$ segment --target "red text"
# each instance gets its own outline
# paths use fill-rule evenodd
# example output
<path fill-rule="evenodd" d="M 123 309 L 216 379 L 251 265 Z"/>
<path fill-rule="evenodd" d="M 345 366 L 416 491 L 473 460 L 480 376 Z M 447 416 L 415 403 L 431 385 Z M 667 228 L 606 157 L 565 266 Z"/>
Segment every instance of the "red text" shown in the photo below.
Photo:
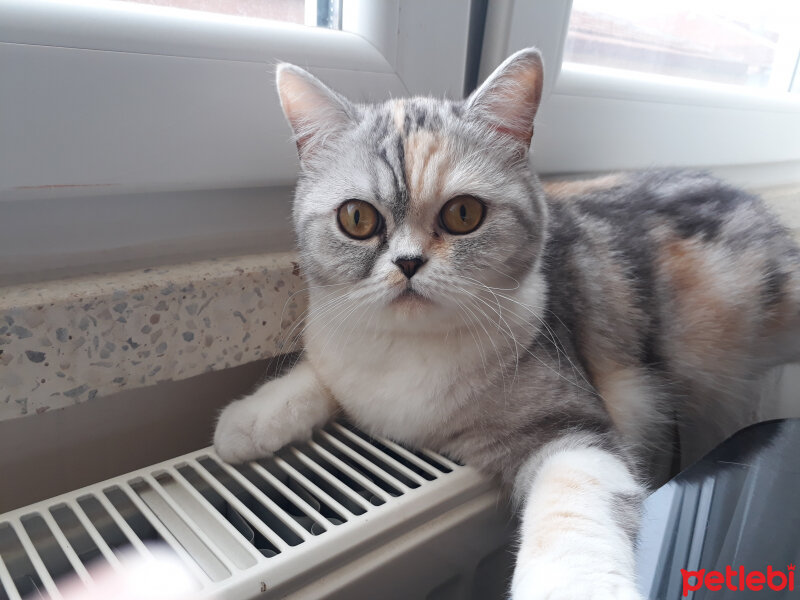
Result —
<path fill-rule="evenodd" d="M 734 591 L 759 591 L 765 589 L 780 591 L 785 589 L 794 591 L 794 577 L 795 565 L 791 564 L 787 566 L 786 572 L 774 569 L 771 565 L 767 566 L 766 572 L 756 571 L 745 572 L 744 566 L 739 566 L 738 570 L 734 570 L 731 566 L 727 566 L 725 572 L 701 569 L 696 571 L 681 570 L 683 586 L 682 596 L 686 597 L 690 591 L 696 591 L 703 587 L 713 591 L 719 591 L 724 588 Z"/>

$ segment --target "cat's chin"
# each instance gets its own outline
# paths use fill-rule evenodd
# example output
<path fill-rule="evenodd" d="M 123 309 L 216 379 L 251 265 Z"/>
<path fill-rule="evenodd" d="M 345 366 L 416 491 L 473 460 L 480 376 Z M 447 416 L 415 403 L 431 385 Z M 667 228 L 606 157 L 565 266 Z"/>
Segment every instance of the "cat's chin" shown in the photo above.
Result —
<path fill-rule="evenodd" d="M 412 289 L 405 289 L 400 293 L 390 302 L 390 306 L 399 310 L 414 311 L 424 310 L 435 305 L 433 301 Z"/>
<path fill-rule="evenodd" d="M 463 322 L 458 312 L 443 302 L 428 297 L 416 292 L 410 293 L 404 292 L 398 294 L 384 305 L 381 311 L 381 318 L 373 320 L 372 324 L 376 329 L 385 333 L 401 333 L 405 335 L 439 335 L 456 328 Z"/>

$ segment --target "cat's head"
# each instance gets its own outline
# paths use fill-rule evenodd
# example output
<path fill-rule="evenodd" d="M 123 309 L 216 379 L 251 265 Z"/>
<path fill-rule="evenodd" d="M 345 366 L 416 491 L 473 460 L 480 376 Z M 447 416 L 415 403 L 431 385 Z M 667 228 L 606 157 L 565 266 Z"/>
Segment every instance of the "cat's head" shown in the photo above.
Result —
<path fill-rule="evenodd" d="M 428 98 L 399 99 L 370 105 L 352 103 L 300 68 L 284 63 L 277 68 L 277 83 L 283 110 L 294 132 L 302 168 L 294 205 L 294 219 L 305 277 L 312 286 L 327 286 L 337 296 L 344 293 L 407 318 L 410 314 L 435 319 L 458 316 L 458 307 L 473 304 L 473 294 L 485 295 L 483 286 L 512 290 L 536 263 L 542 249 L 546 214 L 539 183 L 528 167 L 528 153 L 542 86 L 542 61 L 537 50 L 527 49 L 510 56 L 466 101 L 453 101 Z"/>

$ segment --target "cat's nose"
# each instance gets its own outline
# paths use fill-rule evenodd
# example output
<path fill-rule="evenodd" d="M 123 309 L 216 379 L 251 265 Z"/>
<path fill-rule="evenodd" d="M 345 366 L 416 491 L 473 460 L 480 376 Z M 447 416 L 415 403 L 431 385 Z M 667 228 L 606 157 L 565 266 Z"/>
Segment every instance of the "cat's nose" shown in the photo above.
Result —
<path fill-rule="evenodd" d="M 404 274 L 408 279 L 412 278 L 419 268 L 424 264 L 425 260 L 420 257 L 402 257 L 395 260 L 394 263 Z"/>

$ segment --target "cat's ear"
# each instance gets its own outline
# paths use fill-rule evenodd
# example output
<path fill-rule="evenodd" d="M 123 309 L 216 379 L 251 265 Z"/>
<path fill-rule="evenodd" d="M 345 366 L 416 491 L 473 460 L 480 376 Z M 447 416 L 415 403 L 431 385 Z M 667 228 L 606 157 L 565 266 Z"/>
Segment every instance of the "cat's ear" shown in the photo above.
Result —
<path fill-rule="evenodd" d="M 311 156 L 316 148 L 328 137 L 352 126 L 353 107 L 347 100 L 326 86 L 314 76 L 299 67 L 284 62 L 276 68 L 276 81 L 282 109 L 292 129 L 301 161 Z"/>
<path fill-rule="evenodd" d="M 533 133 L 533 122 L 541 100 L 543 79 L 543 67 L 541 55 L 535 48 L 528 48 L 514 54 L 504 61 L 465 102 L 465 113 L 468 117 L 482 120 L 498 131 L 511 136 L 521 144 L 527 152 Z"/>

